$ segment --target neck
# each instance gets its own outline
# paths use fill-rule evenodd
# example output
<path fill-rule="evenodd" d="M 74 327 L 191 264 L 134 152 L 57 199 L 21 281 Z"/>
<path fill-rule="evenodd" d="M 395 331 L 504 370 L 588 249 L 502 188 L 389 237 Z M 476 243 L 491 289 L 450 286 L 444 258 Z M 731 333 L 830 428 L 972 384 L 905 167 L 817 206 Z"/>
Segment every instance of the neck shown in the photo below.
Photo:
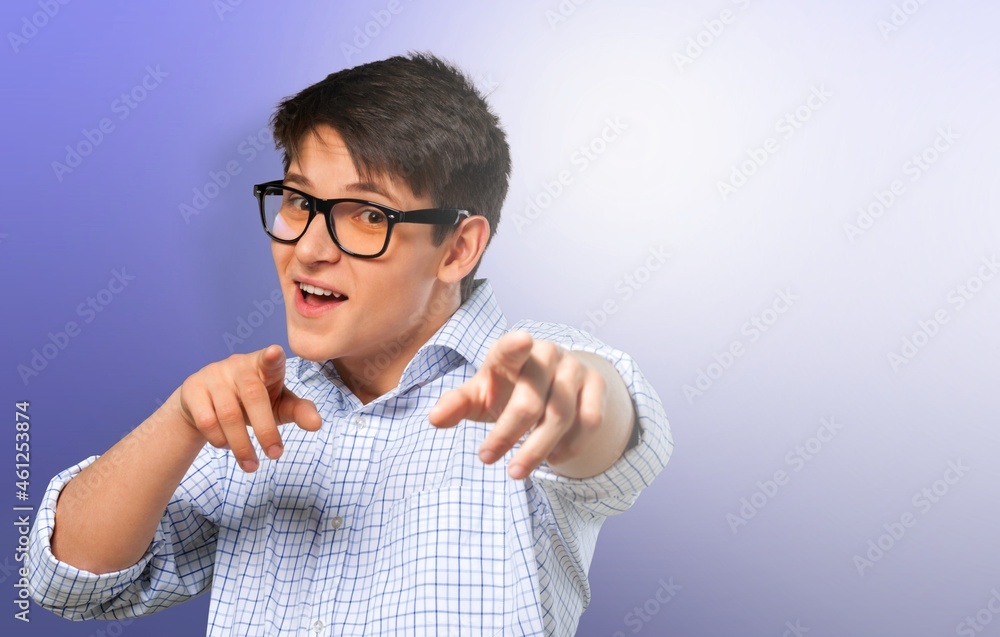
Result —
<path fill-rule="evenodd" d="M 376 352 L 356 357 L 340 357 L 332 361 L 343 381 L 355 396 L 365 405 L 388 392 L 398 385 L 403 372 L 418 350 L 441 328 L 460 306 L 460 294 L 456 285 L 454 290 L 438 290 L 426 304 L 419 320 L 414 321 L 412 327 L 385 343 L 380 344 Z"/>

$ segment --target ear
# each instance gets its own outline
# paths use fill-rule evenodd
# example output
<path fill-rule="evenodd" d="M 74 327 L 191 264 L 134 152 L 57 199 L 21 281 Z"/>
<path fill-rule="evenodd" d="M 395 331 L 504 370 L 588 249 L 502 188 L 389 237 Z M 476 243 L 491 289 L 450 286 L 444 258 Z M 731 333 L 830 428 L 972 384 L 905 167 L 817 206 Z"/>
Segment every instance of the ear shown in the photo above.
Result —
<path fill-rule="evenodd" d="M 445 282 L 459 282 L 476 266 L 485 250 L 489 237 L 489 224 L 486 218 L 480 215 L 473 215 L 461 221 L 459 225 L 444 241 L 441 247 L 444 251 L 438 269 L 438 279 Z"/>

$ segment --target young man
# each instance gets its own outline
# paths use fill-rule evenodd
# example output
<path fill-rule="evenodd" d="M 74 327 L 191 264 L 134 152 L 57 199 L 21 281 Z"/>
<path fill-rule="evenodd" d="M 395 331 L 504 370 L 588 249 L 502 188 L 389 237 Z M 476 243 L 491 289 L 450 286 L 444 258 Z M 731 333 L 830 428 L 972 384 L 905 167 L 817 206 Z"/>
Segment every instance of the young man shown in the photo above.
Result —
<path fill-rule="evenodd" d="M 499 220 L 511 168 L 506 137 L 488 106 L 462 72 L 430 55 L 410 55 L 343 70 L 283 102 L 272 119 L 276 142 L 284 151 L 285 178 L 254 187 L 284 296 L 291 359 L 276 345 L 214 363 L 189 377 L 154 414 L 105 454 L 89 458 L 53 477 L 45 493 L 29 546 L 30 591 L 35 602 L 69 619 L 122 618 L 151 613 L 212 588 L 209 635 L 572 635 L 591 596 L 587 576 L 602 520 L 628 508 L 668 461 L 673 446 L 661 402 L 630 357 L 571 327 L 526 321 L 508 328 L 488 282 L 473 276 Z"/>

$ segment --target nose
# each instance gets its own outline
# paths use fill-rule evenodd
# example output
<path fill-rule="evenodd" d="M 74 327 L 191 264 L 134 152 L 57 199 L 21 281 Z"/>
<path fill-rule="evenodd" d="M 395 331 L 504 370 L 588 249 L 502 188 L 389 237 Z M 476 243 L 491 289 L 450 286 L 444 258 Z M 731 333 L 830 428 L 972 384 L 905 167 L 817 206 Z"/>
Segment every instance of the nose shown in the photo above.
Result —
<path fill-rule="evenodd" d="M 295 244 L 295 255 L 301 262 L 306 263 L 321 261 L 338 261 L 343 254 L 332 238 L 327 226 L 327 219 L 321 214 L 316 214 L 308 224 L 304 233 Z"/>

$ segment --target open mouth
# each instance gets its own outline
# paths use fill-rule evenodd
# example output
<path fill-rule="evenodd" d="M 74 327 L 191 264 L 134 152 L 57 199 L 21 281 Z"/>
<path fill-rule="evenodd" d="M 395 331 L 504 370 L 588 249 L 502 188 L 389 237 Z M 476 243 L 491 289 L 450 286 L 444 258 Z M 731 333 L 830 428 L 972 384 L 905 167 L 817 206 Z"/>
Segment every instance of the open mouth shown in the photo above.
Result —
<path fill-rule="evenodd" d="M 318 307 L 336 304 L 347 300 L 348 296 L 325 289 L 299 282 L 298 286 L 304 302 L 309 306 Z"/>

